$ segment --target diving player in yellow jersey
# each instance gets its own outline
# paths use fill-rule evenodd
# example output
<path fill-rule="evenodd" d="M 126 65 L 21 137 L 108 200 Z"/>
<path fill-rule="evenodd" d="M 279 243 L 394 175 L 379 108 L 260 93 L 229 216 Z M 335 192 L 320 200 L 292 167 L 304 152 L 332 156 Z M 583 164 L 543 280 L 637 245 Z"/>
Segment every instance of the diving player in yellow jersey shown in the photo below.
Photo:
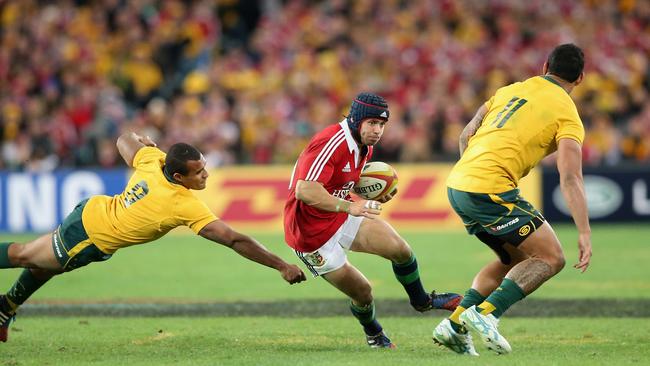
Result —
<path fill-rule="evenodd" d="M 489 246 L 499 258 L 481 269 L 455 312 L 436 327 L 433 333 L 434 341 L 460 354 L 477 355 L 467 328 L 476 332 L 489 349 L 501 354 L 511 352 L 511 346 L 497 330 L 498 319 L 513 304 L 531 293 L 564 267 L 565 261 L 560 243 L 553 230 L 540 213 L 519 194 L 518 183 L 544 157 L 556 151 L 562 193 L 570 210 L 578 231 L 579 262 L 573 266 L 584 272 L 589 265 L 592 252 L 590 228 L 581 165 L 584 129 L 576 108 L 568 93 L 583 80 L 584 56 L 580 48 L 572 44 L 563 44 L 554 49 L 543 66 L 543 76 L 538 76 L 500 88 L 479 110 L 462 132 L 459 145 L 461 157 L 450 173 L 447 181 L 449 202 L 463 221 L 468 232 Z"/>
<path fill-rule="evenodd" d="M 109 259 L 116 250 L 129 246 L 146 243 L 159 238 L 177 226 L 187 226 L 200 236 L 231 248 L 243 257 L 279 271 L 284 280 L 292 284 L 306 280 L 304 273 L 295 265 L 287 263 L 249 236 L 236 232 L 214 215 L 204 203 L 196 198 L 190 190 L 200 190 L 205 188 L 208 176 L 203 155 L 191 145 L 180 143 L 173 145 L 167 154 L 158 149 L 151 139 L 132 133 L 121 135 L 117 142 L 118 150 L 128 165 L 135 169 L 123 193 L 112 197 L 100 195 L 94 196 L 79 203 L 55 231 L 28 243 L 0 243 L 0 268 L 26 267 L 7 295 L 0 295 L 0 341 L 7 341 L 8 327 L 18 307 L 47 281 L 55 275 L 82 267 L 90 263 Z"/>

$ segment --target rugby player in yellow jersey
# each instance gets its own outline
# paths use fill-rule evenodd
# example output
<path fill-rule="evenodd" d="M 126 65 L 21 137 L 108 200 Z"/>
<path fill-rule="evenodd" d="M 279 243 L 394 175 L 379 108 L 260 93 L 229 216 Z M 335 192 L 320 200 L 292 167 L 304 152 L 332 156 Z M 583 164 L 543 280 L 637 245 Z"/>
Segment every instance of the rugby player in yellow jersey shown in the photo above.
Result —
<path fill-rule="evenodd" d="M 136 169 L 122 194 L 111 197 L 100 195 L 81 201 L 54 232 L 27 243 L 0 243 L 0 268 L 26 267 L 7 294 L 0 296 L 0 341 L 7 341 L 8 327 L 18 307 L 54 275 L 73 270 L 93 262 L 108 260 L 118 249 L 152 241 L 161 237 L 175 227 L 187 226 L 200 236 L 231 248 L 243 257 L 279 271 L 283 279 L 291 284 L 303 281 L 307 278 L 299 267 L 287 263 L 267 249 L 253 238 L 235 231 L 215 216 L 203 202 L 196 198 L 190 190 L 200 190 L 205 188 L 208 176 L 203 155 L 191 145 L 180 143 L 173 145 L 167 154 L 158 149 L 151 139 L 132 133 L 121 135 L 117 142 L 118 150 L 128 165 Z"/>
<path fill-rule="evenodd" d="M 433 332 L 434 341 L 460 354 L 477 355 L 467 329 L 476 331 L 487 348 L 501 354 L 511 352 L 511 346 L 498 331 L 498 319 L 511 305 L 527 296 L 564 267 L 565 261 L 560 242 L 551 227 L 540 213 L 519 194 L 518 183 L 544 157 L 557 151 L 557 166 L 560 176 L 561 190 L 570 210 L 578 232 L 579 260 L 573 267 L 584 272 L 589 265 L 592 252 L 591 235 L 582 175 L 581 148 L 584 136 L 584 129 L 575 105 L 568 93 L 583 80 L 584 55 L 580 48 L 572 44 L 563 44 L 554 49 L 543 66 L 543 76 L 538 76 L 500 88 L 477 112 L 460 135 L 460 159 L 451 171 L 447 181 L 449 202 L 463 221 L 468 232 L 489 246 L 499 258 L 479 270 L 461 303 L 451 316 L 440 323 Z"/>

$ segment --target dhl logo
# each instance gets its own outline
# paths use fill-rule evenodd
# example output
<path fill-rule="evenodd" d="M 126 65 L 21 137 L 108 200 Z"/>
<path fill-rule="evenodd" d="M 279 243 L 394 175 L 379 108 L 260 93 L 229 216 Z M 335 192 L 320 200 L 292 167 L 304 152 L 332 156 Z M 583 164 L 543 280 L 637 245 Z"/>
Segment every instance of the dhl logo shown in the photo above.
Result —
<path fill-rule="evenodd" d="M 291 167 L 270 167 L 231 168 L 219 169 L 212 172 L 206 190 L 194 192 L 206 202 L 217 216 L 232 225 L 249 229 L 272 230 L 282 230 L 284 205 L 289 193 L 288 187 Z M 444 164 L 432 164 L 430 165 L 412 165 L 396 166 L 400 177 L 398 194 L 393 200 L 383 205 L 382 217 L 398 229 L 423 229 L 427 230 L 450 227 L 457 228 L 462 227 L 461 222 L 448 203 L 445 182 L 451 166 Z M 530 200 L 535 205 L 534 198 Z"/>

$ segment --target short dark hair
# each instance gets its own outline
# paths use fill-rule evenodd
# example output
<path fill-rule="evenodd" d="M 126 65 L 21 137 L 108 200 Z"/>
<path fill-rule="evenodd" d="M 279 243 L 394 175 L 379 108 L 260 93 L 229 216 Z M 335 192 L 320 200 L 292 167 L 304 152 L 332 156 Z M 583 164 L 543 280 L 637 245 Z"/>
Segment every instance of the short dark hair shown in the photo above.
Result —
<path fill-rule="evenodd" d="M 176 172 L 184 176 L 188 174 L 187 161 L 192 160 L 201 160 L 201 154 L 199 150 L 189 144 L 183 143 L 176 143 L 169 148 L 165 161 L 165 171 L 169 176 L 173 176 Z"/>
<path fill-rule="evenodd" d="M 548 72 L 559 77 L 568 82 L 573 82 L 577 80 L 583 71 L 584 67 L 584 53 L 579 47 L 571 43 L 569 44 L 563 44 L 556 47 L 549 56 L 547 61 L 548 67 Z"/>

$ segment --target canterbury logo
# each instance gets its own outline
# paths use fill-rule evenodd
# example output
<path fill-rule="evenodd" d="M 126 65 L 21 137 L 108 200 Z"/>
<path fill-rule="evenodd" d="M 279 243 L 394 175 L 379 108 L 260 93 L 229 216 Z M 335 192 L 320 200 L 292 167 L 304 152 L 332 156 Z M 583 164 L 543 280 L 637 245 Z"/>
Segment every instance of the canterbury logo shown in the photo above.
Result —
<path fill-rule="evenodd" d="M 529 225 L 525 225 L 521 227 L 518 232 L 520 236 L 525 236 L 530 233 L 531 229 Z"/>

